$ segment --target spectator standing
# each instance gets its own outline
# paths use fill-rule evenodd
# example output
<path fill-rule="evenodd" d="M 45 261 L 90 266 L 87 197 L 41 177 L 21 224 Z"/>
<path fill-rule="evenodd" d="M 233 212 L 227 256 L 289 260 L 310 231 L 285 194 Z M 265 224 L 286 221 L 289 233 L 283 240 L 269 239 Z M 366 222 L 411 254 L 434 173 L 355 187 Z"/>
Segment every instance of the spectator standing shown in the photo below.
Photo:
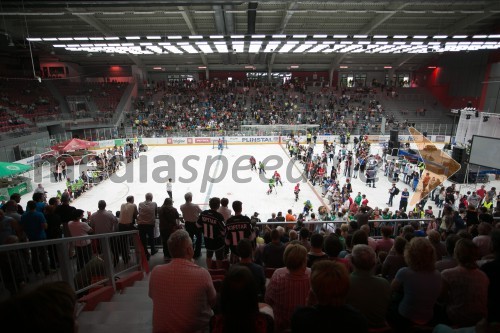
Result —
<path fill-rule="evenodd" d="M 180 217 L 177 209 L 173 207 L 173 202 L 171 198 L 166 198 L 163 204 L 160 208 L 158 213 L 160 222 L 159 224 L 160 234 L 162 240 L 164 259 L 168 259 L 172 256 L 169 252 L 168 244 L 168 240 L 171 234 L 173 234 L 178 228 L 178 221 Z"/>
<path fill-rule="evenodd" d="M 152 201 L 153 197 L 152 193 L 147 193 L 145 196 L 145 201 L 140 203 L 139 202 L 137 221 L 140 238 L 146 255 L 148 259 L 153 255 L 157 253 L 155 246 L 154 231 L 155 226 L 156 218 L 158 214 L 158 208 L 156 203 Z M 147 244 L 149 241 L 150 252 L 147 251 Z"/>
<path fill-rule="evenodd" d="M 27 237 L 30 242 L 43 240 L 47 239 L 46 234 L 47 224 L 44 215 L 36 210 L 36 203 L 33 201 L 28 201 L 27 206 L 27 211 L 22 216 L 20 225 L 23 229 Z M 31 247 L 31 257 L 33 270 L 36 274 L 40 274 L 41 270 L 47 275 L 49 274 L 49 264 L 47 254 L 46 246 Z"/>
<path fill-rule="evenodd" d="M 73 238 L 74 237 L 85 236 L 93 233 L 93 229 L 85 222 L 80 221 L 82 220 L 84 213 L 84 211 L 80 209 L 75 209 L 73 219 L 68 223 L 68 227 Z M 85 240 L 80 240 L 74 241 L 74 245 L 76 250 L 77 262 L 77 267 L 78 271 L 82 269 L 92 258 L 92 247 L 90 238 Z"/>
<path fill-rule="evenodd" d="M 224 217 L 219 213 L 217 211 L 220 206 L 220 200 L 218 197 L 214 197 L 209 200 L 209 205 L 210 209 L 202 212 L 197 221 L 197 226 L 202 228 L 204 236 L 205 246 L 207 250 L 206 259 L 207 268 L 212 268 L 212 258 L 215 252 L 217 268 L 222 268 L 222 261 L 224 258 L 225 238 L 224 240 L 225 231 Z"/>
<path fill-rule="evenodd" d="M 120 209 L 119 224 L 119 231 L 125 231 L 134 230 L 135 221 L 138 215 L 138 211 L 137 207 L 134 203 L 134 197 L 129 195 L 126 199 L 126 203 L 122 204 Z"/>
<path fill-rule="evenodd" d="M 232 205 L 235 215 L 231 217 L 226 221 L 225 230 L 225 241 L 226 245 L 230 247 L 232 259 L 231 262 L 236 261 L 239 256 L 239 254 L 237 250 L 237 246 L 241 239 L 248 239 L 252 242 L 255 238 L 255 233 L 252 227 L 250 218 L 246 216 L 242 215 L 242 201 L 234 201 Z"/>
<path fill-rule="evenodd" d="M 182 213 L 186 231 L 188 232 L 195 247 L 194 258 L 196 259 L 201 256 L 202 236 L 202 231 L 196 224 L 200 214 L 202 212 L 201 208 L 197 205 L 192 203 L 192 194 L 193 193 L 189 192 L 184 195 L 185 201 L 184 205 L 179 206 Z"/>
<path fill-rule="evenodd" d="M 89 223 L 95 234 L 101 234 L 112 233 L 118 231 L 118 222 L 117 218 L 113 215 L 111 211 L 107 211 L 106 208 L 107 205 L 105 200 L 100 200 L 98 203 L 98 210 L 92 214 L 89 218 Z M 119 260 L 117 238 L 115 237 L 108 238 L 114 265 L 118 263 Z M 98 247 L 99 253 L 102 253 L 102 245 L 99 241 L 99 245 Z"/>
<path fill-rule="evenodd" d="M 68 222 L 73 219 L 74 212 L 76 208 L 70 205 L 70 198 L 69 194 L 63 193 L 61 197 L 61 204 L 57 206 L 56 211 L 55 209 L 55 214 L 59 216 L 61 220 L 61 223 L 63 227 L 63 233 L 64 237 L 70 237 L 71 235 L 68 228 Z"/>
<path fill-rule="evenodd" d="M 213 315 L 212 309 L 216 301 L 216 294 L 210 274 L 204 269 L 192 262 L 194 251 L 190 236 L 185 230 L 178 230 L 170 235 L 167 244 L 168 250 L 173 259 L 169 264 L 155 266 L 152 271 L 149 282 L 149 296 L 153 301 L 153 333 L 166 332 L 187 333 L 208 331 L 209 320 Z"/>
<path fill-rule="evenodd" d="M 167 193 L 170 199 L 174 198 L 172 196 L 172 189 L 173 185 L 172 182 L 172 178 L 169 178 L 166 184 L 166 187 Z"/>
<path fill-rule="evenodd" d="M 231 216 L 232 214 L 231 209 L 228 208 L 229 200 L 226 198 L 222 198 L 221 201 L 221 205 L 219 209 L 218 208 L 218 212 L 222 214 L 224 218 L 224 222 L 228 222 L 227 221 Z"/>

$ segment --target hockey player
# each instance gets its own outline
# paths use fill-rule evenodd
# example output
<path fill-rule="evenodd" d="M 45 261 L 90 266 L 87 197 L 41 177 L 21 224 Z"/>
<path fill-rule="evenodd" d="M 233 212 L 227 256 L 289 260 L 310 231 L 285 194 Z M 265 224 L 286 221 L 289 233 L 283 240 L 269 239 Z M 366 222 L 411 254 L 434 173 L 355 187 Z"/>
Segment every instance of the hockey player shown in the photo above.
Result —
<path fill-rule="evenodd" d="M 283 184 L 281 180 L 281 176 L 276 170 L 274 173 L 274 179 L 277 186 L 278 182 L 282 187 L 283 185 Z"/>
<path fill-rule="evenodd" d="M 218 148 L 219 150 L 223 150 L 223 140 L 224 139 L 220 138 L 218 140 Z"/>
<path fill-rule="evenodd" d="M 265 167 L 263 162 L 261 161 L 259 161 L 259 174 L 264 173 L 265 175 L 266 171 L 265 173 Z"/>
<path fill-rule="evenodd" d="M 273 177 L 271 177 L 268 184 L 269 188 L 267 192 L 268 195 L 272 193 L 275 188 L 276 184 L 275 182 L 275 178 Z M 276 192 L 277 194 L 277 191 Z"/>
<path fill-rule="evenodd" d="M 256 160 L 254 156 L 251 156 L 249 160 L 250 161 L 251 169 L 252 170 L 257 170 L 256 165 Z"/>
<path fill-rule="evenodd" d="M 294 186 L 295 201 L 298 201 L 300 189 L 300 183 L 297 183 L 295 187 Z"/>
<path fill-rule="evenodd" d="M 304 216 L 308 216 L 309 212 L 313 210 L 312 209 L 313 207 L 311 202 L 309 201 L 311 200 L 308 200 L 304 202 L 303 215 Z"/>

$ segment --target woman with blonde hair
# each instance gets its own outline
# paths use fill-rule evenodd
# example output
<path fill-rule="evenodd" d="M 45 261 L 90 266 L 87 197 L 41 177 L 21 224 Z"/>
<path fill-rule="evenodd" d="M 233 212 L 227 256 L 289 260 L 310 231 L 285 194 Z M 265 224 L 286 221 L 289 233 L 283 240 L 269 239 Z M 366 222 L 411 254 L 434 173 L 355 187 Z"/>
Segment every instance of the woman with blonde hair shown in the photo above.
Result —
<path fill-rule="evenodd" d="M 442 281 L 440 273 L 435 269 L 436 255 L 433 245 L 428 239 L 420 237 L 414 237 L 407 245 L 404 252 L 404 256 L 407 267 L 400 268 L 391 284 L 392 292 L 399 293 L 404 293 L 398 305 L 397 311 L 393 311 L 394 316 L 390 320 L 396 331 L 404 331 L 409 327 L 416 325 L 424 325 L 429 323 L 433 319 L 434 313 L 433 309 L 441 291 L 442 285 Z"/>
<path fill-rule="evenodd" d="M 276 269 L 271 278 L 265 294 L 265 303 L 269 304 L 273 309 L 276 328 L 279 333 L 290 328 L 290 319 L 296 307 L 306 305 L 306 301 L 309 294 L 310 286 L 310 276 L 311 270 L 307 266 L 307 249 L 301 244 L 290 243 L 286 247 L 283 257 L 285 267 Z"/>

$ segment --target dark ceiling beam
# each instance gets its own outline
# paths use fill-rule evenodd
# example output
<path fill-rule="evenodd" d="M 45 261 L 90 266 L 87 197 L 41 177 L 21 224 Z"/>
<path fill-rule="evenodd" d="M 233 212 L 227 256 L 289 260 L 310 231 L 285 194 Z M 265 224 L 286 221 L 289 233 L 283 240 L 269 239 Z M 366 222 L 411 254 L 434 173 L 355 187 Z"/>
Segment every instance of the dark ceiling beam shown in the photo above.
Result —
<path fill-rule="evenodd" d="M 93 16 L 89 15 L 86 15 L 74 14 L 83 21 L 91 26 L 107 37 L 112 37 L 116 35 L 110 28 L 100 21 L 98 20 Z M 129 58 L 139 67 L 143 69 L 144 69 L 144 65 L 140 59 L 136 56 L 132 55 L 128 55 Z M 72 12 L 71 8 L 66 9 L 70 12 Z"/>
<path fill-rule="evenodd" d="M 291 2 L 288 6 L 285 11 L 285 14 L 282 19 L 279 27 L 276 32 L 278 34 L 283 34 L 289 21 L 293 15 L 293 11 L 297 6 L 297 2 Z M 272 69 L 277 53 L 273 52 L 269 61 L 268 66 L 269 71 L 272 71 Z"/>
<path fill-rule="evenodd" d="M 258 5 L 258 3 L 253 2 L 249 2 L 248 4 L 247 19 L 247 34 L 250 35 L 255 34 L 256 16 L 257 9 Z M 248 64 L 253 66 L 256 58 L 256 54 L 253 54 L 249 53 L 248 56 Z"/>
<path fill-rule="evenodd" d="M 191 35 L 197 35 L 197 33 L 190 13 L 188 11 L 187 12 L 183 6 L 179 6 L 178 8 L 181 12 L 181 14 L 187 26 L 190 31 Z M 208 66 L 208 63 L 206 57 L 203 53 L 200 52 L 200 57 L 204 66 Z"/>
<path fill-rule="evenodd" d="M 496 14 L 499 9 L 500 11 L 500 4 L 496 3 L 488 6 L 483 9 L 483 13 L 470 15 L 466 18 L 462 20 L 459 20 L 455 23 L 447 27 L 442 30 L 444 34 L 452 35 L 456 33 L 459 33 L 469 26 L 479 22 L 492 16 Z M 408 55 L 403 55 L 396 63 L 400 64 L 395 67 L 393 64 L 393 68 L 397 69 L 413 58 L 417 54 L 412 54 Z"/>
<path fill-rule="evenodd" d="M 247 19 L 247 35 L 251 35 L 255 34 L 256 28 L 256 19 L 258 3 L 256 2 L 249 2 L 248 4 Z"/>
<path fill-rule="evenodd" d="M 223 11 L 225 27 L 226 35 L 233 35 L 235 32 L 235 27 L 234 16 L 232 12 L 234 6 L 230 5 L 224 5 L 223 7 Z M 237 61 L 237 55 L 233 54 L 232 50 L 229 50 L 229 55 L 228 53 L 229 62 L 234 65 Z"/>
<path fill-rule="evenodd" d="M 223 10 L 221 5 L 213 5 L 212 8 L 214 11 L 214 17 L 217 34 L 225 36 L 226 34 L 226 27 Z M 220 54 L 220 56 L 224 65 L 227 65 L 229 62 L 229 55 L 225 54 Z"/>

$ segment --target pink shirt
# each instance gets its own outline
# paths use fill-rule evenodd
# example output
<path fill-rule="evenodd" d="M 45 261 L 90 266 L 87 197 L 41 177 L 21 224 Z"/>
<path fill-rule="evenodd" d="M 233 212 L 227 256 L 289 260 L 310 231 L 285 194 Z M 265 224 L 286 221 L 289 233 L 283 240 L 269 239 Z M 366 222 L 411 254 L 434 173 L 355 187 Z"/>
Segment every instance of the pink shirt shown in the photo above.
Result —
<path fill-rule="evenodd" d="M 311 271 L 309 267 L 302 275 L 298 274 L 290 274 L 287 268 L 284 267 L 276 269 L 267 288 L 265 296 L 265 302 L 273 308 L 276 327 L 278 332 L 290 328 L 292 314 L 298 306 L 305 306 L 310 289 L 310 275 Z"/>
<path fill-rule="evenodd" d="M 153 302 L 153 332 L 165 332 L 188 333 L 204 332 L 208 330 L 209 321 L 213 314 L 211 307 L 215 304 L 216 298 L 216 294 L 211 277 L 207 270 L 190 261 L 183 259 L 174 258 L 169 264 L 156 266 L 151 273 L 149 284 L 149 295 Z"/>

